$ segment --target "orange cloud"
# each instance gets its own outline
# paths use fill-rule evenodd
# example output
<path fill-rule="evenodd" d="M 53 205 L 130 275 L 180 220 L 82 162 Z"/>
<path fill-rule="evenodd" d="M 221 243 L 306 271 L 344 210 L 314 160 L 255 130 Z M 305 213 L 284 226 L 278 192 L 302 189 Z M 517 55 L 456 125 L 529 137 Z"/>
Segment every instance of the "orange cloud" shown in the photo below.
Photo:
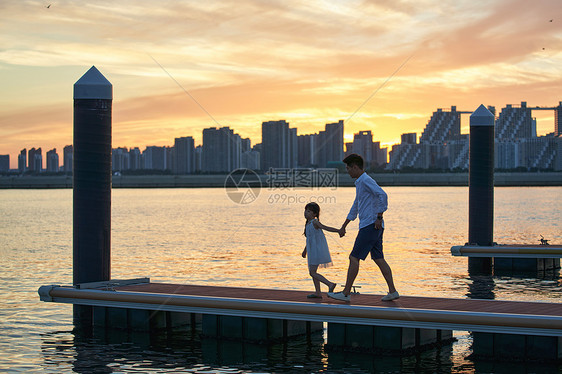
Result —
<path fill-rule="evenodd" d="M 0 110 L 0 154 L 10 153 L 13 160 L 21 147 L 61 148 L 72 140 L 72 84 L 93 64 L 114 84 L 113 145 L 118 146 L 173 145 L 173 137 L 193 135 L 198 140 L 204 127 L 227 126 L 256 143 L 261 139 L 261 121 L 285 119 L 302 134 L 320 131 L 325 123 L 344 119 L 347 139 L 356 131 L 371 130 L 384 145 L 398 141 L 402 132 L 421 132 L 434 109 L 456 105 L 460 110 L 472 110 L 482 103 L 500 108 L 506 104 L 528 101 L 530 105 L 557 105 L 562 73 L 562 16 L 557 0 L 546 0 L 529 6 L 525 0 L 496 1 L 486 5 L 468 0 L 446 3 L 435 1 L 368 1 L 338 2 L 262 1 L 242 0 L 232 4 L 221 2 L 174 2 L 164 5 L 141 1 L 80 3 L 61 0 L 48 9 L 36 2 L 11 2 L 4 4 L 0 17 L 0 78 L 4 84 L 0 99 L 5 104 Z M 213 118 L 206 114 L 184 91 L 185 88 Z M 546 119 L 542 132 L 548 132 Z M 392 76 L 409 57 L 408 62 Z"/>

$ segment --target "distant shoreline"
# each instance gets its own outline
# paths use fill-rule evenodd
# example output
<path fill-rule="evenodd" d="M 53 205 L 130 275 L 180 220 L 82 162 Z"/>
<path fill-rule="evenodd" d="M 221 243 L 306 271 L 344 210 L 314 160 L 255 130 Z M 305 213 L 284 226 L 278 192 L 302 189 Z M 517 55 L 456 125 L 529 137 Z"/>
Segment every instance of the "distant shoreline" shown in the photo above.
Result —
<path fill-rule="evenodd" d="M 211 175 L 136 175 L 116 176 L 112 177 L 113 188 L 224 188 L 225 180 L 228 174 Z M 468 186 L 468 173 L 368 173 L 382 186 Z M 0 178 L 0 189 L 55 189 L 72 188 L 72 176 L 7 176 Z M 495 186 L 499 187 L 508 186 L 562 186 L 562 172 L 510 173 L 499 173 L 494 174 Z M 354 182 L 347 174 L 339 173 L 337 187 L 354 186 Z M 268 175 L 260 175 L 262 186 L 268 186 Z"/>

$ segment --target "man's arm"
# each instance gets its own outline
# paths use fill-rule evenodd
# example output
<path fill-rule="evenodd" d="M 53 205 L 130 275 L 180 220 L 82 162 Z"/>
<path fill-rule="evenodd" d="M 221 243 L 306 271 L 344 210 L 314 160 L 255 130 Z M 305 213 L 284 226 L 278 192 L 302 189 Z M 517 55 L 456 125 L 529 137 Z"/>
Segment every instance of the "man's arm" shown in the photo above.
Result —
<path fill-rule="evenodd" d="M 341 237 L 345 236 L 347 224 L 348 226 L 349 222 L 352 222 L 349 219 L 346 219 L 339 230 L 338 231 L 338 232 L 340 236 Z"/>
<path fill-rule="evenodd" d="M 358 214 L 358 206 L 357 197 L 356 197 L 349 212 L 347 216 L 347 220 L 351 221 L 355 220 Z"/>

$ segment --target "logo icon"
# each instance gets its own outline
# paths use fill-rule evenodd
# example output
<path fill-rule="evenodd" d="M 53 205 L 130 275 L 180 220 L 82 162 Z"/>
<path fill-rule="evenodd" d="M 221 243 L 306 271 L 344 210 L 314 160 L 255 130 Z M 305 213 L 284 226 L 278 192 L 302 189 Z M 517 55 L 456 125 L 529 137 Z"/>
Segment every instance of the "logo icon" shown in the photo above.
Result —
<path fill-rule="evenodd" d="M 224 186 L 228 197 L 235 203 L 244 205 L 249 204 L 256 200 L 260 193 L 261 187 L 262 187 L 259 175 L 252 170 L 243 168 L 234 170 L 227 175 Z"/>

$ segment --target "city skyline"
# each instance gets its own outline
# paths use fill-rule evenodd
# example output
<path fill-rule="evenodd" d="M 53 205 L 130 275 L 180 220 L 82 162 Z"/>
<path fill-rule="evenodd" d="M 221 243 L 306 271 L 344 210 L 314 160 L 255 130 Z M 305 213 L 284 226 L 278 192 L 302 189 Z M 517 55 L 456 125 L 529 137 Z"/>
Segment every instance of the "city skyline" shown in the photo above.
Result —
<path fill-rule="evenodd" d="M 369 166 L 382 167 L 397 171 L 403 168 L 468 170 L 469 134 L 461 134 L 461 115 L 471 113 L 457 110 L 456 105 L 448 109 L 436 108 L 418 140 L 417 133 L 405 133 L 401 135 L 401 142 L 392 146 L 391 152 L 377 141 L 370 130 L 355 132 L 353 142 L 344 142 L 344 122 L 326 123 L 325 130 L 314 134 L 297 135 L 297 128 L 292 128 L 286 120 L 262 122 L 262 143 L 251 145 L 251 139 L 243 138 L 228 127 L 203 129 L 203 145 L 195 147 L 193 136 L 175 138 L 173 146 L 147 146 L 142 153 L 138 147 L 112 147 L 113 170 L 168 170 L 176 174 L 186 174 L 197 172 L 228 172 L 238 168 L 248 168 L 256 170 L 267 170 L 271 168 L 326 167 L 331 163 L 340 163 L 345 154 L 358 153 L 362 155 Z M 495 167 L 502 169 L 525 168 L 562 170 L 562 100 L 558 106 L 530 106 L 524 101 L 519 105 L 507 104 L 495 119 Z M 42 168 L 42 148 L 33 148 L 28 151 L 24 148 L 18 157 L 18 172 L 58 171 L 59 158 L 55 148 L 46 153 L 47 168 Z M 553 111 L 555 115 L 554 131 L 546 136 L 537 135 L 537 122 L 532 113 L 537 111 Z M 63 149 L 64 171 L 70 171 L 72 148 L 71 144 Z M 9 155 L 0 155 L 0 171 L 6 171 L 9 160 Z M 495 107 L 489 105 L 488 109 L 494 115 L 498 113 Z M 391 156 L 387 166 L 387 155 Z"/>
<path fill-rule="evenodd" d="M 479 1 L 324 2 L 274 1 L 265 2 L 246 0 L 230 4 L 218 1 L 200 2 L 176 1 L 161 8 L 149 1 L 80 3 L 64 0 L 47 7 L 39 1 L 5 1 L 0 17 L 2 50 L 0 54 L 0 77 L 3 83 L 0 112 L 0 153 L 14 155 L 22 148 L 41 143 L 44 149 L 60 148 L 72 142 L 72 85 L 94 64 L 114 86 L 113 139 L 114 146 L 165 145 L 176 136 L 193 135 L 197 144 L 201 143 L 200 129 L 211 126 L 236 128 L 240 135 L 260 143 L 261 121 L 283 119 L 307 133 L 318 133 L 325 124 L 345 120 L 345 142 L 351 141 L 354 133 L 370 129 L 385 147 L 399 143 L 401 133 L 422 132 L 428 114 L 435 108 L 457 104 L 461 110 L 475 110 L 480 104 L 495 105 L 525 101 L 555 106 L 562 81 L 562 7 L 556 0 L 534 2 L 531 7 L 525 0 Z M 539 113 L 537 128 L 540 136 L 551 131 L 551 113 Z M 468 123 L 463 121 L 461 132 L 467 133 Z"/>

